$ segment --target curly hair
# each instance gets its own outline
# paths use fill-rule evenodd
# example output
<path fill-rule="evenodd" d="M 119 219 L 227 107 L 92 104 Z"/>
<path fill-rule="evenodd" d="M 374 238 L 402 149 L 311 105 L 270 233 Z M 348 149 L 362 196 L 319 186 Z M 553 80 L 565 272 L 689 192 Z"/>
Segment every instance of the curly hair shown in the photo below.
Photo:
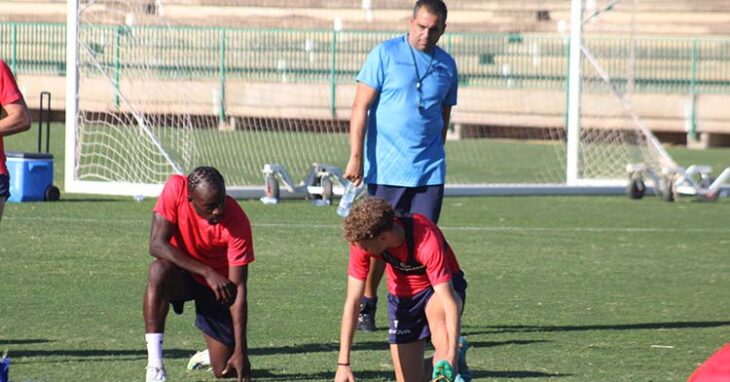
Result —
<path fill-rule="evenodd" d="M 194 169 L 187 177 L 188 187 L 188 192 L 192 192 L 201 184 L 206 184 L 210 187 L 212 187 L 217 191 L 225 194 L 225 182 L 223 177 L 219 171 L 213 167 L 207 166 L 201 166 Z"/>
<path fill-rule="evenodd" d="M 393 221 L 395 216 L 395 212 L 389 203 L 382 198 L 374 197 L 368 197 L 354 204 L 349 214 L 343 223 L 344 236 L 345 240 L 351 243 L 361 242 L 375 237 L 381 233 L 390 230 L 393 226 Z"/>

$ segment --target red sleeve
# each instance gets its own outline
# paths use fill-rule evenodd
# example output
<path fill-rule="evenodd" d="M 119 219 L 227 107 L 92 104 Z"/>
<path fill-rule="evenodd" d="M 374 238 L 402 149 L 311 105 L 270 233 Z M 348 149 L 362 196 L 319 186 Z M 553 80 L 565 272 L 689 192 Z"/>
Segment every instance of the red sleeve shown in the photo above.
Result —
<path fill-rule="evenodd" d="M 18 88 L 18 86 L 10 69 L 4 61 L 0 60 L 0 106 L 10 104 L 15 102 L 22 98 L 22 96 Z"/>
<path fill-rule="evenodd" d="M 168 180 L 164 186 L 152 212 L 156 212 L 172 224 L 177 224 L 178 220 L 178 207 L 181 200 L 186 200 L 187 195 L 184 195 L 186 187 L 186 181 L 185 177 L 178 175 L 173 175 Z"/>
<path fill-rule="evenodd" d="M 430 284 L 434 286 L 448 281 L 452 279 L 452 273 L 448 266 L 447 255 L 447 251 L 444 245 L 442 236 L 436 225 L 426 219 L 420 219 L 414 218 L 414 240 L 418 246 L 415 250 L 417 261 L 425 265 L 427 274 Z"/>
<path fill-rule="evenodd" d="M 348 275 L 353 277 L 359 280 L 366 280 L 370 265 L 370 255 L 358 246 L 351 244 L 350 247 L 350 252 L 348 268 Z"/>
<path fill-rule="evenodd" d="M 254 261 L 253 238 L 250 222 L 247 216 L 236 201 L 230 197 L 226 197 L 226 204 L 225 208 L 226 214 L 226 220 L 231 219 L 231 223 L 228 227 L 229 234 L 227 255 L 229 266 L 244 266 Z"/>

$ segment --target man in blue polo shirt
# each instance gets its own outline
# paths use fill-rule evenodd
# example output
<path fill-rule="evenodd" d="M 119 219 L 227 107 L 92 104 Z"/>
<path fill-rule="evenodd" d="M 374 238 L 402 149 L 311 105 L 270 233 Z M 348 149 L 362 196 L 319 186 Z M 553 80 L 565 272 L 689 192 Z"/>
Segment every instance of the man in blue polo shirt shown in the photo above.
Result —
<path fill-rule="evenodd" d="M 452 57 L 436 45 L 446 28 L 447 9 L 442 0 L 417 0 L 409 24 L 408 34 L 381 43 L 372 50 L 357 77 L 357 88 L 350 121 L 350 156 L 344 176 L 355 184 L 368 183 L 368 194 L 386 199 L 396 210 L 407 213 L 421 213 L 437 224 L 442 204 L 446 168 L 444 143 L 452 106 L 456 105 L 458 80 L 456 64 Z M 373 259 L 361 305 L 358 328 L 369 332 L 375 330 L 374 320 L 377 298 L 377 289 L 385 267 L 381 261 Z"/>

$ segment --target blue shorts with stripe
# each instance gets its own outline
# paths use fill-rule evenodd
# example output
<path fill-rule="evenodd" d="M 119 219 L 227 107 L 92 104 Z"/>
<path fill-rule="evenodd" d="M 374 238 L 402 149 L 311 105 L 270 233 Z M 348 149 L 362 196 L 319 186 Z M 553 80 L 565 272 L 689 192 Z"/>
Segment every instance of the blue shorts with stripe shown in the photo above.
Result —
<path fill-rule="evenodd" d="M 389 335 L 388 340 L 390 344 L 402 344 L 409 343 L 430 338 L 431 334 L 428 324 L 425 311 L 427 303 L 434 294 L 434 288 L 430 287 L 409 298 L 402 298 L 388 294 Z M 467 284 L 462 271 L 458 273 L 454 274 L 451 281 L 457 293 L 465 305 Z"/>

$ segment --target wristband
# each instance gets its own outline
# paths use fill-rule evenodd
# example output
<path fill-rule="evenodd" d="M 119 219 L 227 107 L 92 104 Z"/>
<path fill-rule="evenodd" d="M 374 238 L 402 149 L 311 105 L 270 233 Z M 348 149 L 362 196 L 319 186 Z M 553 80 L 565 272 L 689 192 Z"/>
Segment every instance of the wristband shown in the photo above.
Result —
<path fill-rule="evenodd" d="M 337 365 L 340 366 L 350 366 L 350 365 L 349 361 L 348 363 L 342 363 L 338 362 Z"/>

